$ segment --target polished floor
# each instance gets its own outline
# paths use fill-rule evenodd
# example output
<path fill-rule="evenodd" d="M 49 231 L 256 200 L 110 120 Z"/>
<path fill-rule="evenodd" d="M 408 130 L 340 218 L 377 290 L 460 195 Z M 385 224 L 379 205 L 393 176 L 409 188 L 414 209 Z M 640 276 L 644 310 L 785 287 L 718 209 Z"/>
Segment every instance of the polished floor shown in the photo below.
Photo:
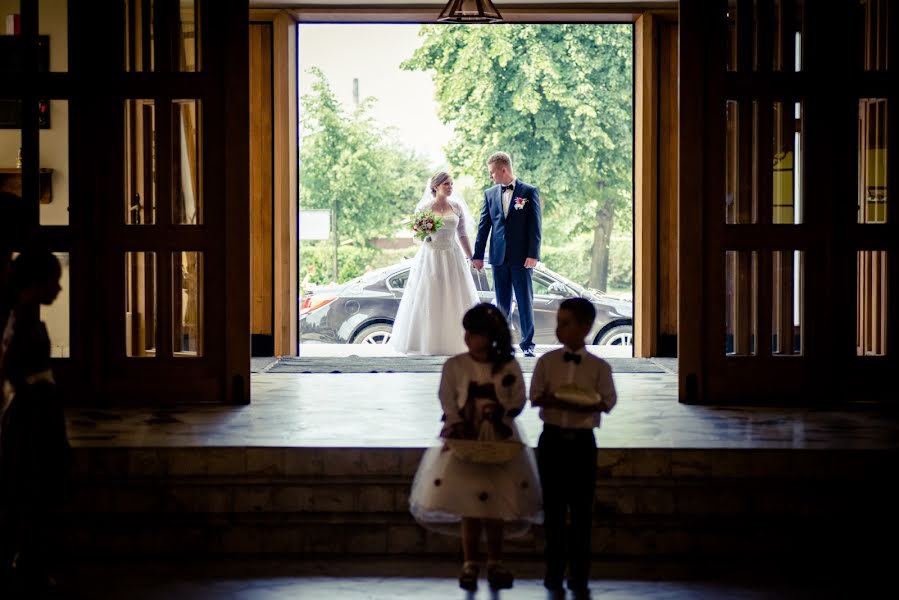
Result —
<path fill-rule="evenodd" d="M 68 413 L 70 439 L 75 446 L 128 447 L 351 447 L 416 448 L 432 445 L 439 430 L 441 412 L 436 396 L 440 375 L 435 373 L 324 374 L 285 374 L 261 373 L 252 375 L 252 403 L 247 406 L 204 406 L 94 410 L 73 407 Z M 899 418 L 875 409 L 822 410 L 790 407 L 708 407 L 684 405 L 677 401 L 677 378 L 673 372 L 657 373 L 622 373 L 614 375 L 619 397 L 618 407 L 604 418 L 596 437 L 600 448 L 705 449 L 882 449 L 899 447 Z M 527 408 L 519 419 L 530 442 L 535 443 L 541 427 L 536 409 Z"/>
<path fill-rule="evenodd" d="M 325 374 L 289 374 L 261 373 L 252 375 L 252 402 L 248 407 L 196 406 L 161 409 L 69 410 L 70 439 L 76 447 L 123 448 L 252 447 L 343 448 L 418 448 L 433 444 L 440 425 L 440 409 L 436 397 L 439 373 Z M 458 589 L 455 577 L 459 564 L 398 558 L 374 563 L 362 557 L 352 562 L 283 561 L 274 563 L 251 560 L 213 565 L 108 565 L 79 567 L 61 577 L 66 598 L 157 600 L 270 599 L 377 600 L 500 599 L 542 600 L 550 598 L 540 583 L 540 562 L 515 567 L 518 578 L 514 589 L 493 595 L 484 583 L 475 595 Z M 677 403 L 677 377 L 672 369 L 664 373 L 615 373 L 620 403 L 596 433 L 599 446 L 608 449 L 688 449 L 798 449 L 899 449 L 899 422 L 895 415 L 871 409 L 820 410 L 796 408 L 699 407 Z M 722 579 L 726 571 L 705 563 L 661 571 L 639 564 L 625 568 L 594 564 L 593 599 L 733 600 L 848 598 L 879 598 L 883 594 L 869 593 L 858 586 L 871 584 L 867 575 L 837 585 L 834 579 L 841 571 L 824 568 L 828 576 L 811 585 L 798 578 L 772 580 L 738 560 L 739 574 Z M 519 419 L 532 443 L 542 427 L 535 410 L 528 408 Z M 791 564 L 783 569 L 790 574 L 796 567 Z M 689 454 L 720 455 L 701 451 Z"/>
<path fill-rule="evenodd" d="M 304 599 L 327 600 L 545 600 L 574 597 L 550 595 L 533 572 L 517 580 L 513 589 L 500 592 L 491 592 L 483 580 L 475 594 L 459 590 L 455 577 L 456 564 L 407 561 L 360 563 L 282 562 L 239 562 L 179 567 L 155 565 L 122 566 L 110 565 L 87 567 L 61 578 L 66 597 L 102 600 L 124 599 L 135 600 L 278 600 Z M 597 600 L 751 600 L 804 599 L 837 597 L 838 587 L 782 581 L 766 581 L 764 577 L 751 577 L 734 581 L 660 580 L 622 579 L 607 580 L 595 579 L 591 585 L 592 599 Z M 524 569 L 532 572 L 536 565 Z"/>

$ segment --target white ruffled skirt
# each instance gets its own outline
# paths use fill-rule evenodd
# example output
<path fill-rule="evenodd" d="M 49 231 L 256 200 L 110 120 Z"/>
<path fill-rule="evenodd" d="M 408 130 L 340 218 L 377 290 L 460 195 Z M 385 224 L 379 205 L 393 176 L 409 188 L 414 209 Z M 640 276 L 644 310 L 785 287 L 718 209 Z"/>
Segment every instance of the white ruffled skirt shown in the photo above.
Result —
<path fill-rule="evenodd" d="M 459 459 L 441 444 L 425 451 L 412 485 L 410 496 L 410 512 L 421 525 L 445 534 L 460 535 L 459 524 L 462 518 L 496 519 L 504 521 L 504 537 L 515 537 L 525 534 L 533 523 L 543 523 L 542 496 L 534 451 L 525 444 L 520 453 L 509 462 L 500 464 L 484 464 L 467 462 Z M 522 440 L 517 424 L 513 424 L 513 439 Z"/>

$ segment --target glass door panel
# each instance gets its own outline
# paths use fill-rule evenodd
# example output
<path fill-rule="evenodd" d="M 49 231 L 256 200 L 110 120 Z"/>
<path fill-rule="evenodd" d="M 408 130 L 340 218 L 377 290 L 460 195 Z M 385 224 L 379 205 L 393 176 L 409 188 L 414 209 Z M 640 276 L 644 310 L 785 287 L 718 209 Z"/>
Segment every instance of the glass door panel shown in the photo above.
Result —
<path fill-rule="evenodd" d="M 155 104 L 153 100 L 130 99 L 125 101 L 125 125 L 124 158 L 125 170 L 124 179 L 125 183 L 124 206 L 125 223 L 129 225 L 152 225 L 156 223 L 157 185 L 157 172 L 156 123 Z"/>
<path fill-rule="evenodd" d="M 199 186 L 201 179 L 201 157 L 199 153 L 200 123 L 199 100 L 177 100 L 172 102 L 172 123 L 173 127 L 172 138 L 173 149 L 172 156 L 172 169 L 173 191 L 172 199 L 173 223 L 185 225 L 202 225 L 202 191 Z"/>
<path fill-rule="evenodd" d="M 172 255 L 173 295 L 173 337 L 173 352 L 174 356 L 198 357 L 203 355 L 203 329 L 204 315 L 203 304 L 204 300 L 203 252 L 177 252 Z"/>
<path fill-rule="evenodd" d="M 887 353 L 888 321 L 888 296 L 889 286 L 888 253 L 884 251 L 859 251 L 857 255 L 857 270 L 856 343 L 858 356 L 882 356 Z"/>
<path fill-rule="evenodd" d="M 129 357 L 151 357 L 156 355 L 157 323 L 156 297 L 157 292 L 156 254 L 152 252 L 126 252 L 125 257 L 125 276 L 126 286 L 125 309 L 125 355 Z"/>

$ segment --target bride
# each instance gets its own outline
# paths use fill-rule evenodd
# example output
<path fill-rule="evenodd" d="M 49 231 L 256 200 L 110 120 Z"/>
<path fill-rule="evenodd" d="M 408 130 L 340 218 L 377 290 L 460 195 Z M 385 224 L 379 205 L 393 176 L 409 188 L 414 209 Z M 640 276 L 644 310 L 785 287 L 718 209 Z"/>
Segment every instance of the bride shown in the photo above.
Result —
<path fill-rule="evenodd" d="M 423 242 L 415 257 L 396 316 L 389 345 L 396 351 L 408 354 L 437 355 L 455 355 L 466 351 L 462 319 L 466 311 L 480 301 L 466 259 L 471 259 L 472 251 L 467 230 L 470 221 L 463 200 L 453 197 L 453 180 L 447 172 L 439 172 L 430 178 L 426 191 L 416 210 L 430 210 L 443 219 L 443 226 L 431 236 L 431 241 Z"/>

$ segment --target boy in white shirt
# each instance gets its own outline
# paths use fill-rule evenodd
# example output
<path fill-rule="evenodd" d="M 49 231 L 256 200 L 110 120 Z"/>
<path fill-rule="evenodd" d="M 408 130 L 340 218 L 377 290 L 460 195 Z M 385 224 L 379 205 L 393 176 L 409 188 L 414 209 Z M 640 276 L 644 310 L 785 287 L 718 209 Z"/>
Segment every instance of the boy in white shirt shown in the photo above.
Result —
<path fill-rule="evenodd" d="M 568 587 L 578 597 L 589 597 L 589 574 L 591 555 L 592 512 L 596 478 L 597 449 L 593 429 L 599 427 L 602 412 L 608 413 L 617 401 L 610 364 L 587 352 L 584 341 L 593 324 L 596 311 L 587 299 L 576 298 L 563 301 L 557 314 L 557 337 L 564 347 L 545 354 L 537 362 L 530 389 L 530 399 L 533 406 L 539 407 L 544 426 L 538 445 L 538 463 L 544 502 L 545 551 L 546 573 L 543 583 L 548 590 L 561 591 L 565 571 L 568 566 Z M 565 526 L 569 509 L 571 513 L 570 526 Z"/>

